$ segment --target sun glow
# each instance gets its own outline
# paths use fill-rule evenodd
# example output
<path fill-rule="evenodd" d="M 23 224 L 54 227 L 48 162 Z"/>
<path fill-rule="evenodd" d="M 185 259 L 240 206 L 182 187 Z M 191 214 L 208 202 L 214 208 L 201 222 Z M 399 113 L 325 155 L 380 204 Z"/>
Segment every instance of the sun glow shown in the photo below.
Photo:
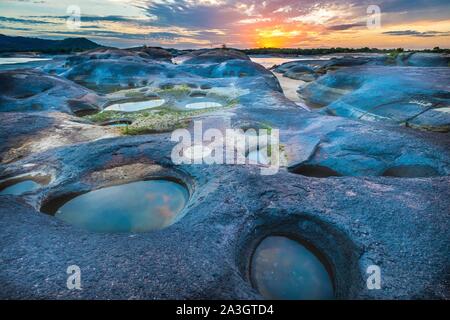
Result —
<path fill-rule="evenodd" d="M 374 30 L 366 28 L 366 8 L 351 1 L 302 1 L 263 1 L 259 3 L 251 1 L 217 0 L 185 0 L 181 6 L 177 0 L 59 0 L 55 1 L 0 1 L 0 34 L 26 36 L 55 38 L 68 37 L 87 37 L 101 44 L 122 47 L 143 45 L 170 46 L 178 48 L 197 48 L 224 45 L 237 48 L 268 47 L 310 48 L 315 47 L 369 47 L 390 48 L 401 47 L 414 49 L 450 46 L 450 19 L 439 10 L 429 11 L 435 6 L 422 4 L 427 8 L 419 18 L 418 13 L 405 15 L 403 11 L 382 13 L 382 26 Z M 64 15 L 66 7 L 74 2 L 81 7 L 81 16 L 82 28 L 68 31 Z"/>
<path fill-rule="evenodd" d="M 300 36 L 300 31 L 295 30 L 291 31 L 285 31 L 281 29 L 276 28 L 274 29 L 267 29 L 257 30 L 257 40 L 256 42 L 259 47 L 281 47 L 287 45 L 295 37 Z"/>

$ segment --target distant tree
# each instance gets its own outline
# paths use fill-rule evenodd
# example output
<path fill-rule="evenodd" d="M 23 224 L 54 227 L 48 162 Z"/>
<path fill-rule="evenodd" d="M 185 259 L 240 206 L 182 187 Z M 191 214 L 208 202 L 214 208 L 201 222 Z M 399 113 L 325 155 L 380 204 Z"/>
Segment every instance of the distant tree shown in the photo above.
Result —
<path fill-rule="evenodd" d="M 247 54 L 275 54 L 298 55 L 317 55 L 339 53 L 347 53 L 368 52 L 385 53 L 390 55 L 394 59 L 400 54 L 406 51 L 402 48 L 392 49 L 386 49 L 370 48 L 366 47 L 362 48 L 352 48 L 334 47 L 329 48 L 311 48 L 307 49 L 297 48 L 261 48 L 245 49 L 241 51 Z M 434 52 L 449 52 L 449 49 L 440 49 L 440 51 L 433 51 Z M 429 49 L 425 51 L 431 51 L 433 50 Z"/>

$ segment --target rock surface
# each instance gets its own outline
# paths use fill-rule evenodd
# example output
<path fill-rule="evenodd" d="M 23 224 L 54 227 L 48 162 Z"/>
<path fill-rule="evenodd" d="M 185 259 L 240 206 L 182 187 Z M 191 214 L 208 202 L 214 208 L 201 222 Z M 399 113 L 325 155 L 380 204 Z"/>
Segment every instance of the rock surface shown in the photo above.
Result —
<path fill-rule="evenodd" d="M 363 120 L 389 122 L 434 131 L 450 132 L 450 113 L 445 112 L 450 105 L 450 74 L 447 68 L 430 68 L 378 67 L 364 66 L 356 68 L 347 68 L 328 73 L 319 79 L 299 89 L 299 93 L 311 106 L 320 107 L 325 107 L 324 111 L 329 114 Z"/>
<path fill-rule="evenodd" d="M 261 298 L 249 283 L 245 272 L 252 251 L 261 237 L 277 232 L 290 232 L 312 241 L 333 264 L 338 298 L 376 299 L 447 298 L 448 290 L 444 277 L 447 260 L 445 252 L 448 245 L 448 177 L 412 179 L 379 178 L 375 177 L 318 179 L 299 176 L 283 170 L 275 176 L 261 176 L 257 168 L 242 166 L 172 166 L 168 157 L 172 146 L 167 136 L 146 136 L 124 139 L 104 140 L 37 154 L 6 169 L 5 174 L 17 174 L 25 164 L 34 163 L 33 171 L 55 172 L 57 180 L 35 193 L 22 197 L 3 197 L 0 205 L 1 245 L 1 258 L 4 262 L 0 277 L 2 284 L 1 298 L 47 298 L 70 299 L 76 298 L 187 299 L 238 299 Z M 146 234 L 98 234 L 86 232 L 38 211 L 38 207 L 49 198 L 69 192 L 85 191 L 105 185 L 119 183 L 162 175 L 182 177 L 194 189 L 185 216 L 170 228 Z M 365 268 L 375 263 L 383 269 L 383 291 L 369 291 L 365 286 Z M 66 267 L 73 264 L 81 266 L 83 291 L 71 291 L 66 288 Z M 441 201 L 433 201 L 436 194 L 442 195 Z M 156 164 L 165 169 L 149 169 Z"/>
<path fill-rule="evenodd" d="M 162 77 L 167 77 L 169 70 L 165 64 L 150 62 L 144 60 L 112 59 L 93 59 L 73 66 L 61 75 L 77 83 L 101 92 L 113 92 L 122 89 L 144 86 Z"/>
<path fill-rule="evenodd" d="M 35 70 L 13 70 L 11 71 L 0 71 L 0 81 L 2 84 L 0 91 L 0 112 L 42 111 L 60 111 L 75 114 L 83 114 L 87 113 L 98 112 L 101 101 L 100 97 L 94 92 L 65 79 Z"/>
<path fill-rule="evenodd" d="M 70 67 L 78 64 L 92 60 L 115 60 L 120 59 L 130 61 L 142 61 L 142 59 L 149 60 L 149 61 L 154 60 L 164 62 L 170 62 L 172 55 L 165 50 L 159 48 L 145 47 L 132 48 L 134 49 L 125 50 L 106 48 L 100 49 L 96 49 L 68 57 L 66 61 L 66 66 Z"/>
<path fill-rule="evenodd" d="M 0 163 L 6 163 L 13 162 L 37 152 L 42 152 L 59 146 L 75 144 L 82 142 L 108 138 L 120 135 L 120 133 L 117 129 L 98 126 L 63 113 L 54 112 L 50 113 L 43 112 L 23 113 L 10 112 L 1 114 L 1 118 L 2 124 L 0 128 Z M 10 132 L 14 132 L 13 136 Z"/>
<path fill-rule="evenodd" d="M 228 60 L 245 60 L 249 61 L 250 60 L 248 56 L 238 51 L 230 49 L 215 49 L 211 50 L 201 50 L 194 52 L 189 55 L 191 58 L 184 60 L 183 64 L 215 64 L 224 62 Z"/>
<path fill-rule="evenodd" d="M 450 67 L 450 55 L 446 54 L 429 53 L 417 52 L 414 53 L 403 53 L 399 55 L 396 59 L 397 65 L 405 66 L 424 67 Z"/>
<path fill-rule="evenodd" d="M 303 94 L 325 108 L 319 112 L 307 112 L 283 95 L 273 74 L 248 61 L 215 52 L 202 63 L 184 63 L 177 65 L 154 60 L 148 61 L 129 53 L 115 52 L 112 57 L 75 62 L 63 71 L 65 77 L 98 85 L 97 91 L 106 104 L 162 99 L 169 101 L 159 110 L 150 109 L 132 113 L 126 121 L 146 120 L 181 113 L 187 121 L 186 127 L 191 133 L 196 129 L 193 120 L 202 121 L 204 130 L 214 128 L 223 133 L 230 128 L 280 129 L 281 166 L 275 175 L 261 175 L 264 165 L 173 164 L 171 154 L 176 142 L 171 141 L 171 132 L 130 136 L 118 129 L 94 125 L 114 118 L 123 121 L 123 115 L 104 112 L 83 119 L 56 112 L 0 112 L 0 184 L 16 177 L 40 175 L 48 177 L 48 183 L 33 191 L 17 196 L 0 195 L 0 268 L 1 299 L 262 299 L 252 286 L 248 272 L 252 253 L 263 238 L 273 234 L 287 234 L 309 241 L 321 252 L 332 267 L 336 298 L 342 299 L 449 299 L 448 268 L 450 184 L 450 137 L 448 133 L 425 132 L 398 126 L 396 121 L 381 121 L 325 115 L 335 110 L 371 109 L 370 103 L 405 101 L 432 101 L 432 107 L 411 103 L 428 109 L 406 122 L 411 126 L 443 128 L 441 112 L 446 113 L 448 75 L 438 68 L 417 68 L 400 76 L 395 67 L 353 66 L 331 70 L 305 87 Z M 181 219 L 166 229 L 145 233 L 107 234 L 87 232 L 41 212 L 41 207 L 64 197 L 108 186 L 161 177 L 182 181 L 190 191 L 190 199 Z M 188 115 L 182 109 L 185 103 L 203 99 L 219 100 L 227 106 Z M 377 264 L 382 270 L 382 290 L 367 290 L 367 268 Z M 70 265 L 80 266 L 83 290 L 67 290 L 67 270 Z M 47 77 L 81 88 L 68 80 L 39 73 Z M 416 111 L 407 106 L 395 114 Z M 8 92 L 21 91 L 21 87 L 12 86 Z"/>

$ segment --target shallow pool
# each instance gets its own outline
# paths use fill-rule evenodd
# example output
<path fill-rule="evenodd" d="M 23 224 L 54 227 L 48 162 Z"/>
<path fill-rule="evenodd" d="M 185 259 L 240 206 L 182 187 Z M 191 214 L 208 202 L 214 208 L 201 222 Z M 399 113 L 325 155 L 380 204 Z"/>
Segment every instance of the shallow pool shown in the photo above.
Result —
<path fill-rule="evenodd" d="M 130 124 L 126 123 L 116 123 L 108 125 L 110 127 L 117 127 L 119 128 L 126 127 Z"/>
<path fill-rule="evenodd" d="M 104 111 L 113 111 L 130 112 L 134 112 L 142 110 L 154 108 L 162 106 L 166 101 L 163 99 L 156 99 L 152 100 L 136 102 L 131 102 L 118 104 L 114 104 L 104 109 Z"/>
<path fill-rule="evenodd" d="M 94 232 L 142 232 L 165 228 L 176 221 L 188 200 L 189 194 L 186 188 L 178 183 L 167 180 L 149 180 L 108 187 L 89 192 L 76 197 L 63 204 L 55 213 L 56 217 L 66 222 Z"/>
<path fill-rule="evenodd" d="M 267 69 L 269 69 L 273 67 L 274 66 L 278 66 L 284 63 L 296 61 L 319 60 L 330 60 L 330 59 L 335 56 L 307 56 L 285 57 L 281 57 L 266 55 L 263 55 L 259 56 L 250 56 L 251 61 L 252 61 L 261 65 Z"/>
<path fill-rule="evenodd" d="M 24 194 L 24 193 L 33 191 L 41 187 L 42 186 L 38 183 L 32 180 L 24 180 L 11 185 L 7 187 L 0 191 L 1 196 L 2 195 L 19 195 Z"/>
<path fill-rule="evenodd" d="M 219 102 L 207 101 L 202 101 L 200 102 L 195 102 L 186 104 L 186 109 L 193 109 L 197 110 L 198 109 L 217 108 L 222 107 L 222 104 L 218 103 Z"/>
<path fill-rule="evenodd" d="M 334 297 L 332 281 L 325 267 L 316 255 L 307 248 L 297 241 L 281 236 L 269 236 L 262 241 L 256 249 L 251 262 L 251 280 L 253 285 L 259 292 L 263 296 L 268 299 L 299 300 L 314 300 L 333 299 Z"/>
<path fill-rule="evenodd" d="M 12 57 L 8 58 L 0 58 L 0 65 L 15 64 L 22 64 L 26 63 L 44 61 L 48 61 L 52 59 L 48 58 L 24 58 L 26 57 L 20 58 L 15 57 Z"/>
<path fill-rule="evenodd" d="M 195 145 L 187 147 L 183 150 L 183 157 L 190 160 L 194 161 L 195 160 L 201 160 L 207 158 L 212 155 L 212 150 L 211 148 L 207 146 L 198 145 Z"/>

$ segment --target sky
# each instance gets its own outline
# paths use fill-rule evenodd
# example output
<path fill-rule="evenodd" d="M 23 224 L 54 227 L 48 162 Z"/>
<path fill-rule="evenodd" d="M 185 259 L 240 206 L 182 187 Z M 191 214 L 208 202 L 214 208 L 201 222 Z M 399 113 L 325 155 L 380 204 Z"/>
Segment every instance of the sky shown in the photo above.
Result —
<path fill-rule="evenodd" d="M 0 0 L 0 34 L 58 39 L 70 37 L 84 37 L 104 45 L 120 47 L 129 47 L 142 45 L 181 48 L 209 48 L 224 45 L 239 48 L 274 47 L 295 48 L 361 47 L 422 49 L 435 47 L 450 48 L 450 0 L 264 0 L 59 0 Z"/>

